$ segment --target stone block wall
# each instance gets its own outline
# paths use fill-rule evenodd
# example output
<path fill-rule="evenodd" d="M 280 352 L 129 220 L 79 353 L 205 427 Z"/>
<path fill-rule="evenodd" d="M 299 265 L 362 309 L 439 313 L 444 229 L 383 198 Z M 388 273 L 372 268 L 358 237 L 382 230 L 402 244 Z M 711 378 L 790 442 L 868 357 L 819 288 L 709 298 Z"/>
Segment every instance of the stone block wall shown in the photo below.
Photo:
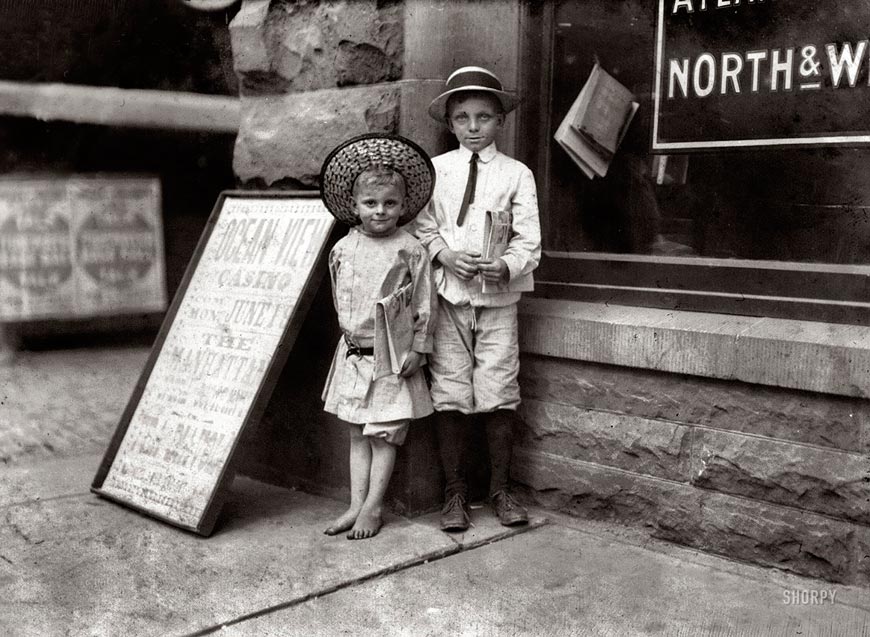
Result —
<path fill-rule="evenodd" d="M 430 99 L 441 83 L 404 77 L 404 3 L 367 0 L 348 2 L 325 2 L 289 0 L 244 0 L 230 27 L 234 63 L 242 100 L 242 115 L 234 156 L 234 170 L 243 187 L 316 189 L 321 165 L 330 150 L 350 137 L 369 132 L 401 133 L 414 137 L 431 152 L 436 148 L 417 132 L 415 112 L 424 110 L 415 100 Z"/>
<path fill-rule="evenodd" d="M 870 403 L 862 398 L 756 385 L 748 383 L 525 354 L 521 365 L 524 427 L 520 430 L 513 475 L 538 503 L 576 515 L 646 527 L 653 536 L 735 558 L 841 583 L 870 585 L 870 557 L 866 549 L 870 536 Z"/>
<path fill-rule="evenodd" d="M 398 86 L 381 84 L 351 89 L 328 89 L 264 98 L 242 98 L 242 119 L 234 156 L 234 169 L 238 178 L 247 183 L 260 183 L 268 187 L 279 187 L 284 184 L 304 188 L 317 187 L 321 165 L 331 149 L 344 140 L 364 132 L 398 132 L 399 124 L 400 91 Z"/>
<path fill-rule="evenodd" d="M 288 0 L 246 0 L 230 26 L 236 72 L 239 77 L 242 95 L 253 95 L 307 91 L 339 86 L 364 85 L 397 80 L 402 78 L 403 28 L 401 3 L 358 0 L 351 2 L 321 2 Z"/>

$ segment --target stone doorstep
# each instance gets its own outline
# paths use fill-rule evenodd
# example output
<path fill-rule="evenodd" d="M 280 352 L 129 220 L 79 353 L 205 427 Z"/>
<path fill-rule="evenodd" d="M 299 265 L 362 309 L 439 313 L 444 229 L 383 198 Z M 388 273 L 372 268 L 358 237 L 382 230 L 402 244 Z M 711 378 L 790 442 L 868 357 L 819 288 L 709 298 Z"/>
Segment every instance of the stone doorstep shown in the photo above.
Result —
<path fill-rule="evenodd" d="M 751 317 L 562 301 L 526 297 L 520 303 L 520 345 L 523 352 L 580 360 L 717 378 L 734 379 L 757 384 L 792 388 L 846 396 L 870 397 L 870 327 L 834 325 L 805 321 Z"/>

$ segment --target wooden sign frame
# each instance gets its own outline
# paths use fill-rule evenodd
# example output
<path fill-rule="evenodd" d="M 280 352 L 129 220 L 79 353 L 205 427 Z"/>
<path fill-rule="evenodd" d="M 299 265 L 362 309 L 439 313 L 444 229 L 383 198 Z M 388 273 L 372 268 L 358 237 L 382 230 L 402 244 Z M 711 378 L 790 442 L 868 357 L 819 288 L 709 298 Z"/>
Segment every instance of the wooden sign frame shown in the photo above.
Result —
<path fill-rule="evenodd" d="M 98 495 L 168 523 L 207 536 L 211 534 L 236 468 L 235 456 L 240 441 L 248 427 L 260 419 L 327 267 L 325 256 L 336 239 L 336 222 L 321 203 L 318 192 L 292 191 L 273 192 L 225 191 L 219 195 L 147 360 L 90 488 Z M 267 357 L 253 358 L 243 378 L 247 382 L 253 375 L 250 397 L 232 412 L 214 410 L 213 402 L 206 412 L 219 420 L 242 416 L 236 432 L 221 432 L 195 408 L 201 398 L 158 393 L 162 381 L 172 377 L 167 370 L 179 365 L 181 347 L 204 337 L 206 345 L 191 345 L 187 350 L 196 354 L 196 366 L 182 368 L 175 386 L 181 386 L 180 393 L 196 391 L 194 377 L 206 384 L 220 376 L 221 365 L 201 365 L 206 347 L 232 347 L 224 341 L 250 343 L 257 333 L 229 327 L 238 306 L 238 299 L 216 335 L 207 328 L 195 329 L 191 335 L 183 334 L 187 318 L 203 310 L 193 305 L 209 291 L 217 303 L 232 295 L 223 290 L 191 289 L 192 281 L 199 285 L 218 267 L 251 262 L 275 251 L 305 260 L 302 266 L 290 269 L 290 257 L 281 257 L 284 281 L 295 277 L 292 290 L 299 290 L 295 303 L 276 300 L 273 323 L 281 310 L 283 326 L 278 343 Z M 219 434 L 223 456 L 216 459 L 196 456 L 196 445 L 204 440 L 208 449 Z M 236 385 L 248 351 L 236 355 L 206 351 L 211 360 L 241 360 L 232 380 Z M 183 491 L 187 483 L 201 504 L 197 508 L 189 502 L 173 502 L 172 489 Z M 273 215 L 276 223 L 243 224 L 246 205 L 260 215 Z M 305 212 L 293 220 L 291 211 L 276 214 L 274 207 L 283 203 L 289 207 L 302 203 Z M 244 232 L 231 249 L 224 249 L 232 232 Z M 310 244 L 299 253 L 300 242 L 310 230 Z M 212 477 L 204 486 L 199 472 L 205 467 Z M 223 222 L 222 213 L 229 206 L 231 220 Z M 261 341 L 276 338 L 280 325 Z M 227 395 L 238 400 L 226 383 Z M 145 415 L 149 408 L 162 416 Z M 212 237 L 217 237 L 215 247 L 209 247 Z M 222 254 L 236 260 L 221 261 Z M 194 279 L 201 264 L 203 274 Z M 177 323 L 182 336 L 172 330 Z M 185 304 L 188 292 L 194 300 Z M 254 337 L 233 336 L 244 332 Z M 239 273 L 245 274 L 244 266 L 238 265 Z"/>

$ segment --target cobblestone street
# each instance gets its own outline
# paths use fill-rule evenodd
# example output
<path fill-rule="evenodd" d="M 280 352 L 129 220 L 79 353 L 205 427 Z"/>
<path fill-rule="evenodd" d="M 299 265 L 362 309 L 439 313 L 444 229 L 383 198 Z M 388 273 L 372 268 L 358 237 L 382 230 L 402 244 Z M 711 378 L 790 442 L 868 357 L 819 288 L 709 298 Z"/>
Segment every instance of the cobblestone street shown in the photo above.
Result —
<path fill-rule="evenodd" d="M 59 458 L 104 452 L 147 358 L 149 349 L 145 347 L 117 347 L 100 349 L 90 348 L 19 352 L 13 360 L 0 368 L 0 464 L 11 465 L 51 458 Z"/>

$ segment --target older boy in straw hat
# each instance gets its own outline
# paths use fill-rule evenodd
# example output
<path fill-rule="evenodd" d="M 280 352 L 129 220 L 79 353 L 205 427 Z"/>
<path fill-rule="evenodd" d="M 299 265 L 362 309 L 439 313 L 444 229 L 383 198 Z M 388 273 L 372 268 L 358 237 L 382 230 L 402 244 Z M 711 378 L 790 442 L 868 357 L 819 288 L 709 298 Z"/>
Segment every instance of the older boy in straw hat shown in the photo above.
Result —
<path fill-rule="evenodd" d="M 535 182 L 528 167 L 498 151 L 495 141 L 508 113 L 517 107 L 518 99 L 504 90 L 496 75 L 481 67 L 462 67 L 448 77 L 445 91 L 429 104 L 429 116 L 446 125 L 459 141 L 459 148 L 433 158 L 437 178 L 432 200 L 416 221 L 416 233 L 435 264 L 435 279 L 439 302 L 433 351 L 429 358 L 439 451 L 446 482 L 445 502 L 441 516 L 442 530 L 465 530 L 469 524 L 466 476 L 466 451 L 471 415 L 480 414 L 485 424 L 491 468 L 490 504 L 504 526 L 527 522 L 527 512 L 512 496 L 509 483 L 513 425 L 520 396 L 518 383 L 519 357 L 517 326 L 517 303 L 523 291 L 533 290 L 532 272 L 540 261 L 540 229 Z M 483 258 L 482 247 L 487 211 L 508 211 L 511 217 L 510 239 L 504 254 L 496 258 Z"/>
<path fill-rule="evenodd" d="M 321 192 L 325 204 L 335 217 L 351 226 L 348 234 L 336 243 L 329 256 L 334 302 L 342 335 L 337 348 L 324 392 L 325 409 L 349 425 L 351 500 L 348 510 L 328 526 L 324 533 L 332 536 L 348 530 L 347 539 L 365 539 L 377 534 L 382 524 L 383 500 L 394 465 L 397 447 L 403 443 L 410 421 L 433 413 L 429 393 L 421 368 L 432 347 L 433 319 L 437 308 L 428 253 L 413 236 L 400 227 L 414 218 L 431 196 L 435 173 L 428 155 L 414 143 L 396 135 L 370 134 L 352 138 L 332 151 L 324 163 L 321 175 Z M 410 285 L 410 305 L 413 318 L 413 345 L 399 373 L 374 378 L 375 303 L 394 292 Z"/>

